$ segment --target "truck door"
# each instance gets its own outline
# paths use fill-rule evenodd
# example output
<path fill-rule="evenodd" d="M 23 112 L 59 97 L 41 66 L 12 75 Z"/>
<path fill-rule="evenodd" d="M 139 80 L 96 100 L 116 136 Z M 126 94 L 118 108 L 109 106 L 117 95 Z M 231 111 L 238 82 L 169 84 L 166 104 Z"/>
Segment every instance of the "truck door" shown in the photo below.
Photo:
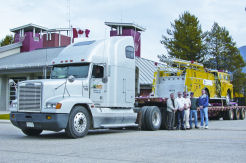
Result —
<path fill-rule="evenodd" d="M 91 80 L 90 85 L 90 97 L 92 101 L 96 104 L 99 104 L 103 102 L 105 86 L 105 82 L 104 84 L 103 81 L 102 82 L 104 75 L 104 67 L 100 65 L 93 65 Z"/>

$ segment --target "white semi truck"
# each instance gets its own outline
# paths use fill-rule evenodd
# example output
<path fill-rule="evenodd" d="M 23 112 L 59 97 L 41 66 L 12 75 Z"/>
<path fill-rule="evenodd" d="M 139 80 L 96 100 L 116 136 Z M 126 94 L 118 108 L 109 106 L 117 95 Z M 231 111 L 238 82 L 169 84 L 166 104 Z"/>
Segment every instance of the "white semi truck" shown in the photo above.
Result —
<path fill-rule="evenodd" d="M 52 62 L 53 66 L 50 79 L 34 80 L 29 80 L 18 83 L 17 96 L 17 100 L 12 103 L 10 117 L 11 123 L 21 129 L 26 135 L 33 136 L 38 135 L 44 130 L 59 131 L 65 129 L 67 136 L 74 138 L 82 137 L 86 135 L 89 129 L 135 127 L 142 124 L 146 130 L 157 130 L 161 127 L 162 119 L 161 110 L 156 106 L 148 106 L 136 107 L 135 100 L 136 91 L 139 90 L 138 73 L 135 61 L 135 47 L 133 37 L 129 36 L 115 36 L 104 40 L 94 41 L 87 41 L 74 43 L 65 48 Z"/>

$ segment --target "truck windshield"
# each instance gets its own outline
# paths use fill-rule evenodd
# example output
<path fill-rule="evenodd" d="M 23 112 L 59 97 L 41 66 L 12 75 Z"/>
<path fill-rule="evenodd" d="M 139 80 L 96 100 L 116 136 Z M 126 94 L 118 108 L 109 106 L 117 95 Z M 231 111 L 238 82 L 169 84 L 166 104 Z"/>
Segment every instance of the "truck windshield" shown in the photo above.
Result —
<path fill-rule="evenodd" d="M 69 77 L 71 75 L 72 75 L 77 78 L 86 78 L 88 76 L 89 64 L 84 64 L 82 65 L 64 65 L 54 66 L 51 73 L 51 79 L 61 79 Z"/>

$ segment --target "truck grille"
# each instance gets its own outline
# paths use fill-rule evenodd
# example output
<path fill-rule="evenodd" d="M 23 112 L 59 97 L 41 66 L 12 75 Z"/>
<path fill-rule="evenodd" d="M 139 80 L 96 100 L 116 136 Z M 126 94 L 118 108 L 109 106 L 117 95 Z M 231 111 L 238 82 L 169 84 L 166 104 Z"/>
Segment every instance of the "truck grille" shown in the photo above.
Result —
<path fill-rule="evenodd" d="M 19 108 L 20 111 L 41 111 L 42 91 L 42 84 L 40 83 L 21 83 L 18 88 L 19 88 L 18 94 Z"/>

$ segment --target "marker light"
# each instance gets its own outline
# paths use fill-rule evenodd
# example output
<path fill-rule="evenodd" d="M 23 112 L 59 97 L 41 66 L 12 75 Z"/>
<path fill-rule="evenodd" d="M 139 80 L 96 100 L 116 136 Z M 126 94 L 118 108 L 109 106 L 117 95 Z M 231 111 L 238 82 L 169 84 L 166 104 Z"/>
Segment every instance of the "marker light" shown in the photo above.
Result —
<path fill-rule="evenodd" d="M 56 105 L 56 109 L 60 109 L 62 105 L 61 103 L 57 103 Z"/>
<path fill-rule="evenodd" d="M 52 117 L 48 115 L 46 117 L 47 121 L 48 120 L 52 119 Z"/>
<path fill-rule="evenodd" d="M 84 61 L 84 59 L 81 59 L 81 61 Z"/>

